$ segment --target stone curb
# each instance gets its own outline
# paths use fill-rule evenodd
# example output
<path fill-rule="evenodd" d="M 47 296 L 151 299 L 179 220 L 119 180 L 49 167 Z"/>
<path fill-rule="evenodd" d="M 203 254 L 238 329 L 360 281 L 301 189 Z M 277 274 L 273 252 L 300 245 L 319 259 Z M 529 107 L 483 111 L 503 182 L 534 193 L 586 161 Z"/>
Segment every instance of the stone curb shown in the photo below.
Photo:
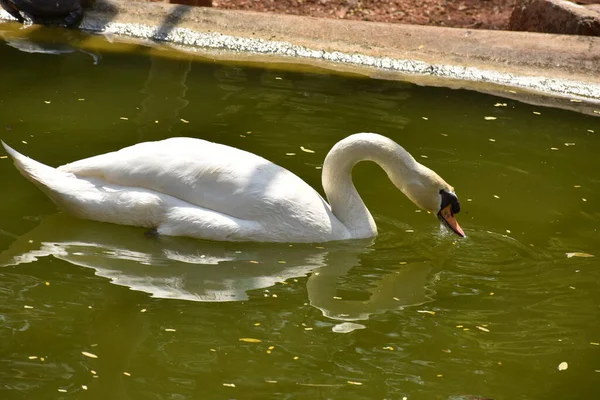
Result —
<path fill-rule="evenodd" d="M 600 38 L 518 32 L 473 30 L 313 18 L 144 2 L 100 0 L 88 11 L 81 25 L 81 29 L 153 41 L 165 41 L 213 58 L 269 63 L 300 64 L 387 79 L 400 79 L 423 84 L 466 88 L 487 92 L 517 95 L 537 103 L 554 102 L 565 108 L 592 113 L 600 109 Z M 569 104 L 569 100 L 588 103 L 589 110 L 585 111 L 582 105 Z M 548 95 L 556 96 L 558 100 L 547 100 Z"/>

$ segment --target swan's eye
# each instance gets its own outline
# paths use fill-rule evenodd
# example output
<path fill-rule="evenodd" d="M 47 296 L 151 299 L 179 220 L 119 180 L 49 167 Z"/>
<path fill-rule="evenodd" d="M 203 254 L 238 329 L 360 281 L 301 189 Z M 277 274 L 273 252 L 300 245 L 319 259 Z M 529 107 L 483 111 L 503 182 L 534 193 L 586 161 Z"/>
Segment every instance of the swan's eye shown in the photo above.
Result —
<path fill-rule="evenodd" d="M 439 192 L 441 196 L 441 202 L 440 211 L 449 205 L 453 206 L 452 207 L 452 214 L 456 214 L 460 212 L 460 204 L 458 199 L 456 195 L 443 189 L 442 188 Z"/>

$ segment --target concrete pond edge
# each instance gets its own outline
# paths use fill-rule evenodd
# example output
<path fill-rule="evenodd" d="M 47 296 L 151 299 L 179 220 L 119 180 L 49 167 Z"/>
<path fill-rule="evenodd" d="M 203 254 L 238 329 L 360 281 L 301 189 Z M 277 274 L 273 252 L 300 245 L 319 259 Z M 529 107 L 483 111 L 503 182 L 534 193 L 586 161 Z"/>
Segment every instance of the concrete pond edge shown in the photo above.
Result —
<path fill-rule="evenodd" d="M 244 60 L 258 63 L 303 64 L 332 71 L 349 72 L 381 79 L 405 80 L 419 84 L 476 90 L 536 104 L 564 108 L 600 117 L 600 38 L 505 31 L 478 31 L 448 28 L 333 20 L 165 4 L 117 0 L 99 0 L 86 14 L 80 26 L 82 30 L 110 35 L 171 44 L 180 50 L 225 60 Z M 0 19 L 13 19 L 0 9 Z"/>

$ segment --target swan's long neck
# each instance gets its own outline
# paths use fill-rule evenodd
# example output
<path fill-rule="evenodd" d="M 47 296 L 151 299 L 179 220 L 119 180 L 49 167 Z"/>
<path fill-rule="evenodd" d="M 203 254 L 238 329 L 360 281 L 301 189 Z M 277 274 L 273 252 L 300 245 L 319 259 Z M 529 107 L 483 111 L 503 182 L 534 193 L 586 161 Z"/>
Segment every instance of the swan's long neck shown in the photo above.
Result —
<path fill-rule="evenodd" d="M 348 229 L 352 238 L 362 238 L 376 236 L 377 228 L 372 216 L 358 193 L 352 181 L 352 169 L 360 161 L 373 161 L 383 168 L 390 179 L 403 193 L 406 184 L 418 178 L 418 172 L 421 165 L 415 161 L 413 157 L 400 146 L 392 140 L 380 135 L 371 133 L 360 133 L 349 136 L 337 143 L 328 154 L 323 164 L 322 183 L 333 213 Z"/>

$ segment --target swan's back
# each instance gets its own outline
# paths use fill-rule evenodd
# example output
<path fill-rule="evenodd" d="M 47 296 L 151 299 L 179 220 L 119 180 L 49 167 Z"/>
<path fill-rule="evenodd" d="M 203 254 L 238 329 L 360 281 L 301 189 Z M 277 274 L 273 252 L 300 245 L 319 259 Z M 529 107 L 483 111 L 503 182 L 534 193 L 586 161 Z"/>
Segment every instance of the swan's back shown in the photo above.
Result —
<path fill-rule="evenodd" d="M 191 204 L 241 219 L 260 222 L 265 225 L 282 224 L 280 229 L 298 229 L 332 235 L 332 230 L 344 229 L 331 213 L 328 205 L 317 192 L 293 173 L 257 155 L 224 145 L 193 138 L 171 138 L 162 141 L 141 143 L 114 152 L 88 158 L 61 166 L 58 170 L 72 173 L 80 177 L 95 177 L 117 185 L 145 188 L 175 197 Z"/>

